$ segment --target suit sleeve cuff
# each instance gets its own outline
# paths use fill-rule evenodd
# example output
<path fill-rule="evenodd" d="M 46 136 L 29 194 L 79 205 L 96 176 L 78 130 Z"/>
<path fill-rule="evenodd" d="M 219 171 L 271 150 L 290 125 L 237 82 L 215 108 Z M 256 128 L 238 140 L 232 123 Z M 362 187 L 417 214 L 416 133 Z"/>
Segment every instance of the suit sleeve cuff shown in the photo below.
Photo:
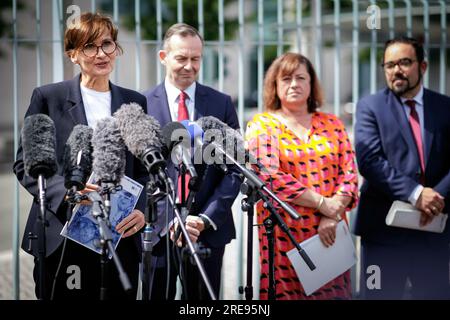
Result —
<path fill-rule="evenodd" d="M 408 201 L 414 206 L 415 206 L 417 201 L 421 194 L 424 188 L 423 186 L 419 184 L 413 190 L 408 198 Z"/>
<path fill-rule="evenodd" d="M 217 231 L 217 226 L 213 221 L 211 218 L 204 214 L 200 214 L 198 215 L 202 218 L 204 218 L 209 221 L 210 226 L 215 230 L 213 231 Z"/>
<path fill-rule="evenodd" d="M 176 224 L 178 220 L 177 220 L 176 216 L 173 220 L 169 221 L 169 223 L 168 225 L 163 227 L 163 228 L 159 233 L 159 237 L 161 238 L 165 236 L 172 227 L 172 226 Z"/>

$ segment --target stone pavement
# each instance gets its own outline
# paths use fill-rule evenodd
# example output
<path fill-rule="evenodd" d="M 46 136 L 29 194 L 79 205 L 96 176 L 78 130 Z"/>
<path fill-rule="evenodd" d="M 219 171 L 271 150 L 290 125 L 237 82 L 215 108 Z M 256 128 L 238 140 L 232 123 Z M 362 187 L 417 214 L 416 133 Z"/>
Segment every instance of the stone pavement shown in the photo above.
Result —
<path fill-rule="evenodd" d="M 12 261 L 13 255 L 12 251 L 2 251 L 0 254 L 0 300 L 9 300 L 14 299 L 13 276 L 13 265 Z M 34 283 L 32 275 L 33 264 L 33 257 L 22 251 L 20 254 L 20 300 L 35 300 L 36 298 L 34 291 Z"/>
<path fill-rule="evenodd" d="M 237 274 L 235 273 L 236 265 L 232 262 L 236 260 L 235 240 L 233 245 L 232 243 L 224 260 L 224 269 L 222 289 L 222 295 L 221 299 L 231 300 L 240 299 L 243 297 L 238 294 Z M 0 300 L 10 300 L 14 299 L 13 277 L 13 252 L 9 250 L 0 252 Z M 21 250 L 19 255 L 20 259 L 20 279 L 19 283 L 20 289 L 20 300 L 35 300 L 34 283 L 32 275 L 33 265 L 34 265 L 32 256 L 27 254 Z M 257 294 L 253 296 L 257 299 Z"/>
<path fill-rule="evenodd" d="M 10 172 L 0 173 L 0 213 L 0 300 L 10 299 L 14 299 L 12 254 L 12 235 L 14 196 L 14 190 L 15 176 Z M 221 299 L 243 299 L 244 297 L 238 293 L 238 288 L 239 284 L 245 285 L 245 246 L 240 248 L 240 243 L 246 244 L 245 231 L 242 235 L 240 228 L 237 226 L 238 240 L 233 240 L 226 248 L 223 267 L 223 278 Z M 36 299 L 34 292 L 34 282 L 32 277 L 33 261 L 33 257 L 20 250 L 20 299 Z M 20 186 L 20 193 L 19 244 L 22 237 L 29 208 L 30 208 L 32 199 L 25 189 Z M 234 218 L 236 222 L 240 219 L 242 214 L 239 208 L 240 198 L 238 198 L 234 205 Z M 254 268 L 258 265 L 258 258 L 256 254 L 258 249 L 256 236 L 257 232 L 255 227 L 254 250 Z M 257 269 L 253 274 L 253 279 L 254 292 L 258 291 L 257 280 Z M 253 296 L 257 299 L 257 293 Z M 242 263 L 235 263 L 238 261 L 242 261 Z"/>

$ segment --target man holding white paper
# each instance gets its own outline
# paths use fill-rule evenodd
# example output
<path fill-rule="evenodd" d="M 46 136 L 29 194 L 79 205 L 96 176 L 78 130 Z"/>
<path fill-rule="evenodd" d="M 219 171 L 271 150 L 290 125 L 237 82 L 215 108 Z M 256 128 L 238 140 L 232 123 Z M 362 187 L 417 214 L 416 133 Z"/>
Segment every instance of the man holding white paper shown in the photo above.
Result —
<path fill-rule="evenodd" d="M 359 170 L 364 178 L 354 232 L 362 237 L 362 288 L 365 292 L 365 299 L 401 299 L 404 295 L 404 290 L 407 278 L 412 285 L 410 295 L 415 299 L 449 298 L 449 231 L 448 225 L 442 233 L 429 232 L 385 225 L 385 220 L 394 200 L 398 200 L 410 203 L 420 211 L 420 225 L 424 226 L 430 223 L 434 217 L 449 210 L 450 172 L 450 98 L 422 87 L 422 77 L 427 68 L 422 45 L 415 39 L 402 37 L 386 41 L 382 66 L 388 87 L 358 101 L 355 134 L 355 146 Z M 366 271 L 376 269 L 381 274 L 376 274 Z M 380 268 L 368 268 L 376 265 Z"/>

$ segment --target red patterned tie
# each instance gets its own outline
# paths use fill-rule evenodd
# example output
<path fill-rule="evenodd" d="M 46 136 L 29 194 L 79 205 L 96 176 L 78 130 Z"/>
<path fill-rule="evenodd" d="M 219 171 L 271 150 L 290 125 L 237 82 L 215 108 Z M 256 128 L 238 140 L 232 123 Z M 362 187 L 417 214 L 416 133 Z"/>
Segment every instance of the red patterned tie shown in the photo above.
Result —
<path fill-rule="evenodd" d="M 421 171 L 421 181 L 423 184 L 424 180 L 425 166 L 423 146 L 422 138 L 421 134 L 420 121 L 415 106 L 415 101 L 413 100 L 408 100 L 404 102 L 410 108 L 410 112 L 409 121 L 411 127 L 418 151 L 420 161 Z"/>
<path fill-rule="evenodd" d="M 188 109 L 187 111 L 186 100 L 187 94 L 183 91 L 181 91 L 179 96 L 178 105 L 178 115 L 177 120 L 180 122 L 184 120 L 189 120 Z M 181 175 L 179 176 L 178 181 L 178 198 L 180 202 L 186 199 L 182 199 L 182 194 L 181 190 L 185 189 L 185 196 L 187 196 L 189 189 L 188 190 L 188 185 L 190 178 L 189 174 L 187 172 L 185 175 L 185 185 L 183 189 L 182 186 Z"/>

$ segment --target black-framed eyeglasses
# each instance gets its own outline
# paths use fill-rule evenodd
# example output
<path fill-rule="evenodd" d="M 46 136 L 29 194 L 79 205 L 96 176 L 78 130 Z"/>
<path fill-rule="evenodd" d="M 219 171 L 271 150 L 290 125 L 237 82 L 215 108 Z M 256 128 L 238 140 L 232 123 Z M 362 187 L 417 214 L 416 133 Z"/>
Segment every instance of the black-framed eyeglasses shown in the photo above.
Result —
<path fill-rule="evenodd" d="M 382 66 L 386 71 L 390 71 L 394 70 L 395 66 L 397 65 L 403 70 L 410 68 L 414 62 L 418 61 L 417 60 L 413 60 L 409 58 L 403 58 L 396 61 L 391 61 L 384 63 L 381 64 L 381 68 Z"/>
<path fill-rule="evenodd" d="M 103 52 L 107 55 L 114 53 L 117 48 L 117 46 L 115 42 L 111 40 L 106 40 L 99 46 L 98 46 L 93 43 L 89 43 L 83 46 L 82 52 L 87 56 L 89 57 L 93 57 L 97 55 L 98 53 L 99 48 L 101 48 Z"/>

